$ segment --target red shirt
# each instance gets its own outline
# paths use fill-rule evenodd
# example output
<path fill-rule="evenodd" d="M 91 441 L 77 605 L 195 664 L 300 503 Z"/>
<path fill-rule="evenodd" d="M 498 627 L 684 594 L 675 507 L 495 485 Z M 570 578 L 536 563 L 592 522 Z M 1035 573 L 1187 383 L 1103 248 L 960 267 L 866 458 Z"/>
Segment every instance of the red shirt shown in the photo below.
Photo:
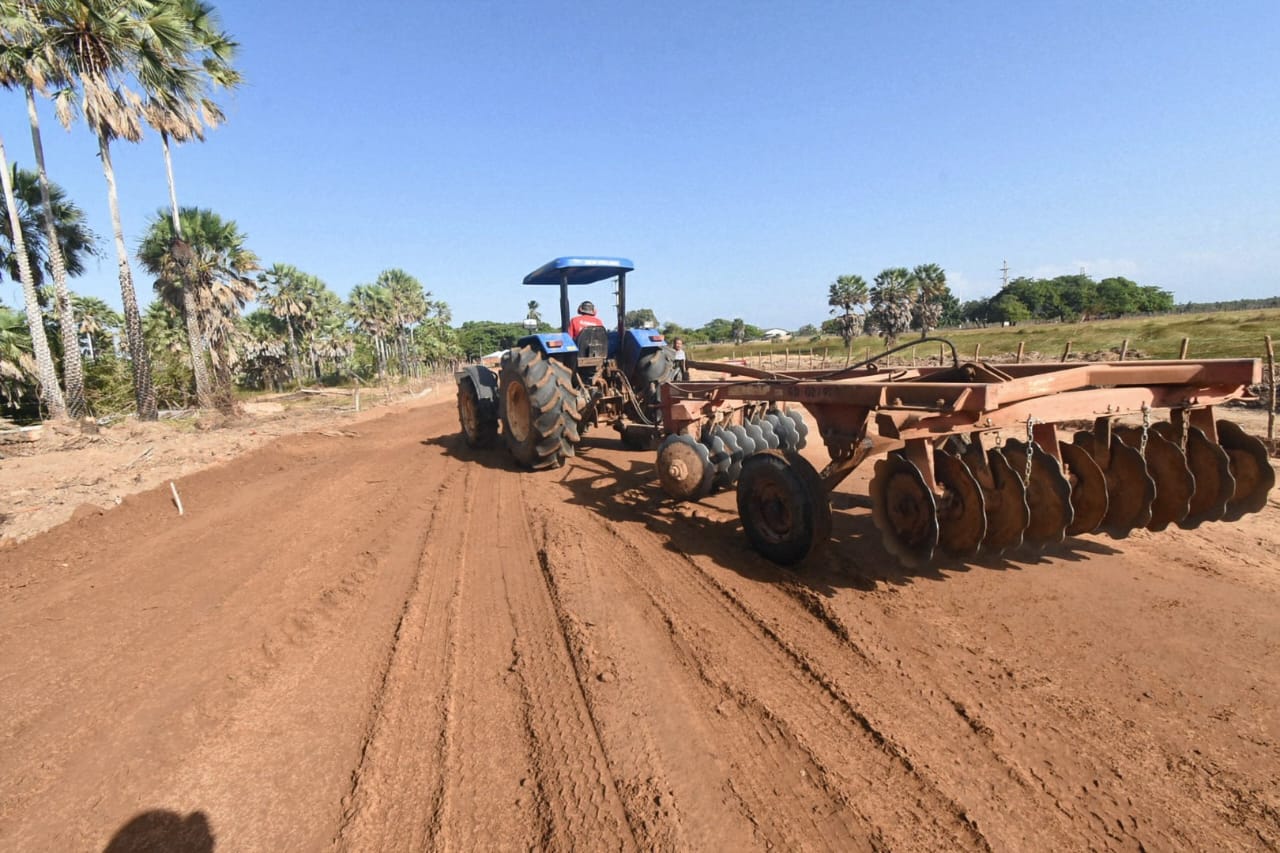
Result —
<path fill-rule="evenodd" d="M 579 314 L 572 318 L 569 327 L 569 333 L 572 338 L 576 339 L 584 327 L 591 326 L 604 327 L 604 322 L 594 315 L 589 315 Z"/>

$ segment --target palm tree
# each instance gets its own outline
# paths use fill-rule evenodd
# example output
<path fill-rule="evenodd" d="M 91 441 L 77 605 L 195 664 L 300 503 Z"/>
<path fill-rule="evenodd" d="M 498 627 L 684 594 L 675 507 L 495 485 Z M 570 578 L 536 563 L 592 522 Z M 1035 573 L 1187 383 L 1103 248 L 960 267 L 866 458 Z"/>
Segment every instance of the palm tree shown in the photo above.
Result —
<path fill-rule="evenodd" d="M 52 419 L 63 419 L 67 417 L 65 402 L 59 385 L 52 355 L 47 338 L 20 215 L 11 175 L 2 139 L 0 139 L 0 177 L 7 210 L 13 249 L 12 255 L 16 257 L 20 282 L 23 289 L 27 323 L 32 342 L 41 404 Z"/>
<path fill-rule="evenodd" d="M 140 141 L 143 99 L 135 90 L 159 90 L 172 83 L 170 69 L 186 67 L 186 57 L 192 52 L 192 31 L 180 5 L 172 0 L 44 0 L 38 6 L 44 44 L 73 83 L 54 96 L 59 117 L 68 127 L 77 105 L 96 138 L 108 195 L 138 416 L 141 420 L 155 420 L 157 409 L 149 358 L 142 334 L 142 323 L 121 221 L 115 175 L 111 159 L 111 142 L 121 138 L 133 142 Z"/>
<path fill-rule="evenodd" d="M 16 408 L 18 402 L 36 378 L 36 365 L 32 353 L 31 337 L 20 314 L 0 305 L 0 396 L 9 407 Z"/>
<path fill-rule="evenodd" d="M 87 256 L 97 255 L 96 236 L 86 225 L 83 211 L 66 197 L 65 191 L 54 182 L 49 185 L 49 205 L 46 209 L 43 189 L 36 174 L 12 164 L 10 173 L 33 281 L 44 307 L 46 281 L 54 272 L 52 253 L 42 224 L 47 219 L 46 210 L 51 211 L 55 226 L 57 254 L 63 259 L 65 272 L 73 277 L 84 273 Z M 7 219 L 0 223 L 0 265 L 11 278 L 18 280 L 19 268 L 12 237 L 12 228 Z"/>
<path fill-rule="evenodd" d="M 352 288 L 348 306 L 353 325 L 356 331 L 369 336 L 375 355 L 379 380 L 384 378 L 387 366 L 387 355 L 385 341 L 386 334 L 394 325 L 392 318 L 394 312 L 391 296 L 387 289 L 378 285 L 362 284 Z"/>
<path fill-rule="evenodd" d="M 828 301 L 832 314 L 837 314 L 841 337 L 845 344 L 847 353 L 851 348 L 853 339 L 862 332 L 865 322 L 865 315 L 856 310 L 868 302 L 868 291 L 866 281 L 859 275 L 841 275 L 829 286 Z"/>
<path fill-rule="evenodd" d="M 869 315 L 872 323 L 883 338 L 886 347 L 892 346 L 900 335 L 910 328 L 914 298 L 914 288 L 909 271 L 904 267 L 886 269 L 877 275 L 870 290 L 871 310 Z"/>
<path fill-rule="evenodd" d="M 306 274 L 291 265 L 278 263 L 259 275 L 258 279 L 262 294 L 262 300 L 273 316 L 285 320 L 288 338 L 288 349 L 294 382 L 301 388 L 301 368 L 298 356 L 298 348 L 295 324 L 308 315 L 310 306 L 303 279 Z"/>
<path fill-rule="evenodd" d="M 119 329 L 122 322 L 120 315 L 109 307 L 104 301 L 95 297 L 87 297 L 73 294 L 72 298 L 75 315 L 79 318 L 78 334 L 83 336 L 88 349 L 88 354 L 91 361 L 97 361 L 101 344 L 110 342 L 108 334 L 112 329 Z"/>
<path fill-rule="evenodd" d="M 160 134 L 169 194 L 176 258 L 185 257 L 184 238 L 179 212 L 169 138 L 182 142 L 198 139 L 203 141 L 205 127 L 215 127 L 225 117 L 209 95 L 213 87 L 229 88 L 240 83 L 240 76 L 229 64 L 237 45 L 218 29 L 213 9 L 198 0 L 176 0 L 181 14 L 191 31 L 190 52 L 180 61 L 158 67 L 156 71 L 159 82 L 153 85 L 143 108 L 143 118 Z M 211 401 L 210 381 L 202 358 L 193 356 L 192 362 L 200 405 L 206 408 Z M 198 339 L 191 318 L 198 312 L 193 300 L 193 289 L 182 290 L 183 310 L 193 351 L 203 351 L 203 342 Z"/>
<path fill-rule="evenodd" d="M 25 96 L 37 169 L 47 250 L 63 347 L 62 361 L 67 410 L 69 417 L 81 417 L 85 412 L 83 367 L 77 342 L 75 317 L 67 283 L 67 265 L 58 236 L 58 224 L 54 214 L 53 188 L 47 174 L 35 96 L 37 88 L 44 92 L 48 83 L 64 84 L 52 54 L 42 48 L 38 24 L 33 5 L 7 0 L 3 4 L 5 38 L 0 53 L 0 85 L 7 89 L 22 88 Z"/>
<path fill-rule="evenodd" d="M 257 257 L 244 246 L 245 238 L 234 221 L 225 220 L 208 209 L 181 208 L 180 221 L 186 241 L 176 241 L 172 222 L 167 211 L 161 210 L 152 221 L 137 254 L 145 269 L 156 277 L 154 288 L 163 301 L 185 314 L 190 306 L 191 314 L 184 317 L 194 373 L 205 362 L 203 349 L 206 344 L 214 367 L 216 390 L 212 395 L 214 404 L 224 411 L 233 411 L 232 370 L 237 358 L 233 344 L 237 334 L 235 321 L 240 311 L 257 293 L 257 284 L 251 274 L 259 269 Z"/>
<path fill-rule="evenodd" d="M 537 324 L 541 324 L 542 318 L 539 309 L 539 303 L 535 300 L 530 300 L 528 303 L 528 308 L 527 319 L 533 319 Z"/>
<path fill-rule="evenodd" d="M 912 270 L 911 278 L 916 290 L 915 320 L 921 331 L 921 338 L 926 337 L 929 331 L 937 327 L 941 319 L 943 311 L 943 299 L 949 293 L 945 272 L 938 264 L 919 264 Z"/>

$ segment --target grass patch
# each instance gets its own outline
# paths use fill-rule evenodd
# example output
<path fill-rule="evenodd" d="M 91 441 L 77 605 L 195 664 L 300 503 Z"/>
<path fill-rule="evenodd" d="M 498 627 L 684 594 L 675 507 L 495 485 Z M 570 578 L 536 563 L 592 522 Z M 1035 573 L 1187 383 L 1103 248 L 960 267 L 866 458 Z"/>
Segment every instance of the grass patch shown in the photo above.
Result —
<path fill-rule="evenodd" d="M 1130 356 L 1159 359 L 1177 359 L 1183 337 L 1189 338 L 1188 359 L 1264 357 L 1264 335 L 1280 340 L 1280 309 L 1254 310 L 1200 314 L 1173 314 L 1153 317 L 1066 323 L 1048 323 L 978 329 L 945 329 L 934 331 L 933 336 L 950 339 L 964 358 L 971 358 L 977 347 L 982 358 L 1016 353 L 1020 341 L 1025 344 L 1026 358 L 1059 359 L 1069 340 L 1074 354 L 1118 350 L 1128 338 Z M 832 360 L 843 357 L 843 342 L 838 338 L 822 338 L 816 341 L 796 340 L 783 343 L 751 342 L 737 347 L 727 344 L 696 345 L 690 349 L 694 360 L 713 360 L 731 357 L 750 357 L 814 352 L 820 357 L 825 349 Z M 861 359 L 869 348 L 873 356 L 883 348 L 881 339 L 862 336 L 853 341 L 854 359 Z M 919 357 L 935 353 L 936 344 L 923 344 Z M 902 337 L 899 343 L 909 343 L 910 337 Z"/>

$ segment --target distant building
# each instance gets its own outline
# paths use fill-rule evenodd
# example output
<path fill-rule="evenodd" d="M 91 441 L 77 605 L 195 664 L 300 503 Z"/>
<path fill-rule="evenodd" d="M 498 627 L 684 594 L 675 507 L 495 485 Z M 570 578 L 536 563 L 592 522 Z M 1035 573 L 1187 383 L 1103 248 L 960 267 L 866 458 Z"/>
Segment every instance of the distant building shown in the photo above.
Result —
<path fill-rule="evenodd" d="M 770 341 L 786 341 L 791 339 L 791 335 L 787 330 L 781 329 L 768 329 L 763 334 L 764 339 Z"/>

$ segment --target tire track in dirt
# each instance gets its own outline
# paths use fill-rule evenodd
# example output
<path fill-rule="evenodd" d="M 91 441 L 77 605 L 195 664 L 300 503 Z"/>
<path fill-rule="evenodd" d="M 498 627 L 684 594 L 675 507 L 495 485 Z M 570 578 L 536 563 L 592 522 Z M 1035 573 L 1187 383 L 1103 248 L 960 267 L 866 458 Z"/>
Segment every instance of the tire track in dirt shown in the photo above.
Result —
<path fill-rule="evenodd" d="M 789 846 L 867 847 L 885 843 L 896 848 L 985 847 L 985 843 L 962 812 L 888 745 L 877 731 L 767 624 L 686 560 L 674 558 L 647 538 L 634 539 L 633 527 L 610 524 L 608 517 L 565 504 L 546 511 L 542 519 L 551 570 L 559 585 L 582 590 L 574 575 L 592 565 L 572 543 L 609 541 L 609 572 L 593 571 L 590 584 L 611 584 L 610 600 L 647 611 L 639 630 L 649 636 L 617 664 L 626 672 L 644 668 L 639 656 L 660 654 L 663 674 L 684 673 L 684 693 L 692 702 L 679 710 L 714 740 L 711 753 L 730 757 L 728 766 L 708 780 L 706 770 L 693 773 L 698 785 L 712 783 L 725 794 L 721 804 L 736 802 L 759 843 Z M 604 741 L 612 763 L 635 746 L 629 732 Z M 584 590 L 572 607 L 594 608 L 595 619 L 620 621 Z M 627 698 L 640 702 L 639 717 L 652 715 L 643 687 Z M 708 816 L 695 812 L 680 815 L 684 825 L 702 823 Z M 677 760 L 678 745 L 665 742 L 662 759 Z M 682 808 L 681 780 L 675 780 L 677 809 Z M 628 633 L 636 632 L 635 619 L 629 619 Z"/>
<path fill-rule="evenodd" d="M 1060 675 L 1031 663 L 1036 657 L 1052 662 L 1057 618 L 1022 591 L 1022 582 L 1043 569 L 1032 556 L 1023 572 L 988 572 L 982 568 L 949 577 L 942 596 L 905 596 L 895 586 L 872 590 L 835 555 L 798 576 L 767 564 L 742 545 L 735 515 L 707 507 L 671 511 L 646 488 L 644 466 L 607 450 L 579 458 L 563 482 L 582 515 L 560 540 L 598 541 L 605 533 L 587 533 L 592 523 L 635 548 L 612 564 L 640 566 L 672 597 L 671 609 L 700 624 L 682 585 L 671 581 L 671 561 L 683 559 L 766 634 L 770 633 L 856 717 L 862 717 L 952 808 L 958 820 L 975 825 L 994 847 L 1017 849 L 1063 847 L 1086 842 L 1097 847 L 1205 846 L 1204 828 L 1240 826 L 1226 831 L 1238 843 L 1275 837 L 1274 808 L 1253 782 L 1221 783 L 1232 776 L 1230 765 L 1198 758 L 1188 745 L 1172 752 L 1132 723 L 1148 711 L 1127 707 L 1121 719 L 1107 712 L 1108 697 L 1094 696 L 1097 707 L 1089 707 L 1090 682 L 1064 685 Z M 981 629 L 984 600 L 1023 610 L 1032 642 L 1011 658 Z M 1106 547 L 1081 542 L 1097 591 L 1107 582 Z M 857 563 L 874 564 L 885 559 L 878 543 L 843 552 Z M 1112 618 L 1143 602 L 1143 590 L 1125 590 Z M 1242 627 L 1223 631 L 1248 637 L 1248 624 L 1275 622 L 1254 607 Z M 1169 565 L 1144 555 L 1146 542 L 1125 543 L 1140 565 Z M 1172 773 L 1199 774 L 1200 782 L 1173 789 L 1164 781 Z M 1100 627 L 1089 603 L 1081 603 L 1075 620 Z M 689 629 L 692 644 L 705 649 L 704 635 Z M 933 599 L 954 600 L 956 609 L 941 610 Z M 1275 724 L 1275 714 L 1255 705 L 1255 713 Z M 1275 547 L 1274 537 L 1257 545 L 1264 551 Z M 545 523 L 553 530 L 566 522 L 559 517 Z M 1148 582 L 1153 591 L 1171 579 Z M 966 588 L 975 580 L 984 581 L 975 592 Z M 1243 561 L 1241 571 L 1253 571 L 1252 561 Z M 571 556 L 565 565 L 579 570 Z"/>
<path fill-rule="evenodd" d="M 358 436 L 337 442 L 317 436 L 295 436 L 178 482 L 188 513 L 177 519 L 167 489 L 136 495 L 108 514 L 80 519 L 0 554 L 0 577 L 36 576 L 0 601 L 0 718 L 6 745 L 0 763 L 0 846 L 9 849 L 86 849 L 99 847 L 136 812 L 155 807 L 206 812 L 221 845 L 239 849 L 312 848 L 330 838 L 345 771 L 357 756 L 359 723 L 376 685 L 374 675 L 410 579 L 402 556 L 422 553 L 424 526 L 418 523 L 439 498 L 431 481 L 415 474 L 450 462 L 437 450 L 423 448 L 413 422 L 390 419 L 362 423 Z"/>
<path fill-rule="evenodd" d="M 410 595 L 369 739 L 335 845 L 340 849 L 466 849 L 518 840 L 547 849 L 622 849 L 636 846 L 556 619 L 525 522 L 518 474 L 471 463 L 459 490 L 466 497 L 448 504 L 433 522 L 419 571 L 420 583 Z"/>

